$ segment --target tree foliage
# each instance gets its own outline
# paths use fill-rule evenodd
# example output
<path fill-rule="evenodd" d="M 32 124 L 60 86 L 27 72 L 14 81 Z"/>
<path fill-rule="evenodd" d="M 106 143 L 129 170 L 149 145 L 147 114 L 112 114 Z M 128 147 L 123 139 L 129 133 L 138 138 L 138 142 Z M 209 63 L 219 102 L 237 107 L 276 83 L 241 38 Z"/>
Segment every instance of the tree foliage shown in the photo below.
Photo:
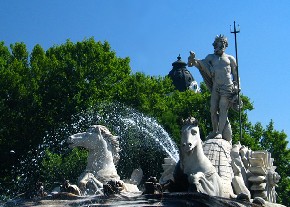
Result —
<path fill-rule="evenodd" d="M 40 179 L 45 179 L 48 186 L 52 187 L 52 182 L 66 178 L 74 181 L 79 174 L 78 170 L 74 172 L 70 168 L 82 170 L 85 162 L 86 150 L 78 149 L 68 152 L 64 150 L 65 146 L 61 144 L 66 138 L 65 136 L 60 140 L 53 136 L 46 135 L 60 133 L 59 128 L 73 123 L 73 116 L 99 103 L 116 101 L 136 109 L 141 112 L 158 120 L 178 145 L 180 137 L 181 120 L 190 116 L 198 118 L 202 139 L 204 139 L 211 128 L 209 104 L 210 94 L 205 85 L 201 83 L 201 93 L 195 93 L 191 91 L 180 92 L 174 89 L 171 80 L 167 77 L 154 77 L 148 76 L 143 73 L 132 73 L 129 64 L 129 58 L 120 58 L 112 51 L 108 42 L 97 42 L 92 38 L 75 43 L 68 40 L 63 44 L 53 46 L 45 51 L 40 45 L 36 45 L 29 54 L 24 43 L 16 43 L 6 47 L 3 41 L 0 45 L 0 150 L 2 161 L 0 165 L 0 194 L 14 195 L 34 185 L 27 185 L 29 179 L 21 177 L 23 169 L 30 173 L 30 184 Z M 285 204 L 290 204 L 289 192 L 290 180 L 289 151 L 287 147 L 286 134 L 275 130 L 273 121 L 264 129 L 260 123 L 251 124 L 246 113 L 254 108 L 248 97 L 242 95 L 244 106 L 241 113 L 242 123 L 242 140 L 240 140 L 239 131 L 240 126 L 238 113 L 232 110 L 228 113 L 233 132 L 233 143 L 238 141 L 254 150 L 265 149 L 270 151 L 277 167 L 277 172 L 283 177 L 278 187 L 279 201 Z M 23 161 L 34 164 L 36 157 L 40 157 L 36 165 L 24 165 Z M 142 157 L 146 151 L 140 151 Z M 150 163 L 143 164 L 150 167 Z M 19 188 L 20 183 L 24 188 Z M 11 189 L 8 193 L 6 189 Z"/>
<path fill-rule="evenodd" d="M 55 186 L 52 185 L 56 182 L 61 183 L 65 180 L 63 179 L 73 178 L 77 178 L 83 171 L 86 165 L 87 156 L 88 154 L 86 150 L 74 148 L 68 155 L 53 153 L 48 150 L 45 151 L 45 155 L 41 163 L 41 175 L 42 179 L 45 178 L 46 182 L 46 188 L 51 189 Z M 73 180 L 70 180 L 70 182 L 75 183 L 77 183 L 77 179 Z"/>

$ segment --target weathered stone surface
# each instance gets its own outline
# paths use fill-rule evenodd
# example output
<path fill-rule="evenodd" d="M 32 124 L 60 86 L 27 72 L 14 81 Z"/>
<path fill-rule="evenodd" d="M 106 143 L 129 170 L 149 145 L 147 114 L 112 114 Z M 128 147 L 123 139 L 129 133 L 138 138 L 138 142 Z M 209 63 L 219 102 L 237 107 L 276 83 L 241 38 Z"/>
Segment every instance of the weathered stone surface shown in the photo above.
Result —
<path fill-rule="evenodd" d="M 252 167 L 253 166 L 249 167 L 249 169 L 253 174 L 260 175 L 266 175 L 266 171 L 267 172 L 265 168 L 261 166 L 254 166 Z"/>
<path fill-rule="evenodd" d="M 250 158 L 249 160 L 251 165 L 254 166 L 264 166 L 265 164 L 263 158 Z"/>
<path fill-rule="evenodd" d="M 204 154 L 207 156 L 214 166 L 219 174 L 223 179 L 232 179 L 233 177 L 233 173 L 231 165 L 231 158 L 230 153 L 232 148 L 231 144 L 227 141 L 223 139 L 210 139 L 206 141 L 205 141 L 203 145 Z"/>
<path fill-rule="evenodd" d="M 233 172 L 231 164 L 231 156 L 230 154 L 232 149 L 232 145 L 227 141 L 223 139 L 209 139 L 204 142 L 203 147 L 204 153 L 208 158 L 216 169 L 219 175 L 222 179 L 223 189 L 224 194 L 227 195 L 233 195 L 233 191 L 231 183 L 232 183 L 233 175 L 234 177 Z"/>
<path fill-rule="evenodd" d="M 266 199 L 267 197 L 267 191 L 255 191 L 253 194 L 253 196 L 254 198 L 259 197 Z"/>
<path fill-rule="evenodd" d="M 251 190 L 261 191 L 266 189 L 266 183 L 261 183 L 259 184 L 254 184 L 251 186 Z"/>
<path fill-rule="evenodd" d="M 261 183 L 265 181 L 266 179 L 266 177 L 264 176 L 251 176 L 251 178 L 250 176 L 248 180 L 251 182 L 257 183 Z"/>

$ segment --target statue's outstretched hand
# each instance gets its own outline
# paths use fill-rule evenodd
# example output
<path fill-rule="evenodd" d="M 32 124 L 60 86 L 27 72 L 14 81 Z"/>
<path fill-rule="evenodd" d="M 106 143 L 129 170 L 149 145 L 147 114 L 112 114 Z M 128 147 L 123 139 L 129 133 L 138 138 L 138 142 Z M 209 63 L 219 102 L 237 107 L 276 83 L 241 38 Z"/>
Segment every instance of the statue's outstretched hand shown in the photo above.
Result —
<path fill-rule="evenodd" d="M 194 58 L 195 60 L 195 53 L 192 51 L 190 51 L 190 57 Z"/>
<path fill-rule="evenodd" d="M 188 58 L 188 64 L 186 64 L 190 67 L 197 65 L 196 64 L 195 53 L 192 51 L 190 51 L 190 56 Z"/>

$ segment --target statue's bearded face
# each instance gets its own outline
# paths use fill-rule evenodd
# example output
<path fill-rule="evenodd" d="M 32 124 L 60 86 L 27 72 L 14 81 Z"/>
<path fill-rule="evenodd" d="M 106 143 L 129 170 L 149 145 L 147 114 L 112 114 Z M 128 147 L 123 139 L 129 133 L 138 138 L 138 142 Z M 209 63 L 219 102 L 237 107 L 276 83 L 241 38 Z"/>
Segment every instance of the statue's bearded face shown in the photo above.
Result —
<path fill-rule="evenodd" d="M 221 40 L 221 41 L 216 42 L 214 48 L 214 53 L 217 55 L 222 55 L 224 53 L 227 46 L 226 42 Z"/>

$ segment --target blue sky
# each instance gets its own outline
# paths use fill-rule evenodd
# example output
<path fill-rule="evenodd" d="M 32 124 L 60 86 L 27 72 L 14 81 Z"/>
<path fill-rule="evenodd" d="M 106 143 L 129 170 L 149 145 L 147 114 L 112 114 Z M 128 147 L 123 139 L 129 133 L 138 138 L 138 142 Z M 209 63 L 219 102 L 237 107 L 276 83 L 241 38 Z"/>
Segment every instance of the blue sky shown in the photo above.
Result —
<path fill-rule="evenodd" d="M 208 54 L 213 52 L 212 43 L 216 35 L 223 34 L 227 36 L 229 41 L 228 54 L 234 55 L 234 36 L 230 32 L 230 26 L 235 21 L 239 24 L 241 31 L 238 35 L 238 48 L 239 70 L 241 81 L 242 93 L 250 98 L 256 108 L 248 113 L 251 123 L 261 122 L 264 127 L 273 119 L 275 128 L 280 131 L 284 130 L 288 136 L 288 141 L 290 134 L 290 97 L 289 93 L 290 73 L 289 49 L 290 45 L 290 0 L 273 1 L 267 0 L 220 1 L 208 0 L 199 1 L 195 0 L 143 0 L 84 0 L 80 1 L 74 0 L 67 1 L 63 0 L 32 0 L 28 1 L 18 0 L 1 0 L 0 7 L 0 41 L 4 41 L 7 46 L 16 42 L 25 42 L 29 51 L 38 43 L 45 49 L 55 45 L 63 44 L 68 39 L 74 42 L 81 41 L 88 38 L 93 37 L 98 41 L 108 41 L 118 57 L 130 57 L 132 72 L 143 72 L 147 75 L 156 76 L 166 76 L 171 69 L 171 65 L 179 54 L 185 62 L 191 49 L 196 52 L 196 58 L 203 58 Z M 202 81 L 200 74 L 195 68 L 188 68 L 198 82 Z"/>

